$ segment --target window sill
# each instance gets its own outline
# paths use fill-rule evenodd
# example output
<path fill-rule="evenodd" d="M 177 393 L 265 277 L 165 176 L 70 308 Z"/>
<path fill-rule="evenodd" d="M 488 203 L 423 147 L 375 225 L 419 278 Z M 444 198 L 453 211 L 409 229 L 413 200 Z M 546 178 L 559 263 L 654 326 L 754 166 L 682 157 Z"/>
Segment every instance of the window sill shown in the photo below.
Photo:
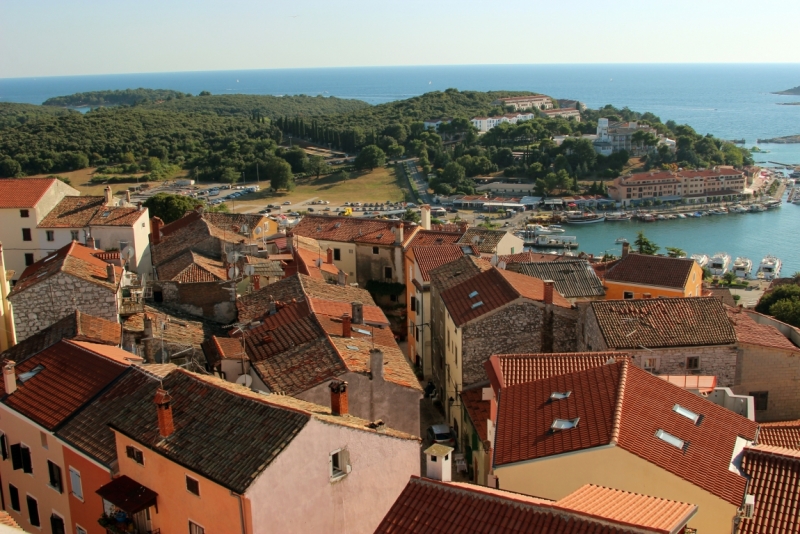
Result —
<path fill-rule="evenodd" d="M 76 495 L 76 494 L 71 492 L 70 495 L 81 502 L 85 502 L 84 498 L 81 496 Z"/>
<path fill-rule="evenodd" d="M 348 474 L 346 473 L 339 473 L 332 476 L 330 478 L 330 483 L 335 483 L 340 481 L 346 478 Z"/>

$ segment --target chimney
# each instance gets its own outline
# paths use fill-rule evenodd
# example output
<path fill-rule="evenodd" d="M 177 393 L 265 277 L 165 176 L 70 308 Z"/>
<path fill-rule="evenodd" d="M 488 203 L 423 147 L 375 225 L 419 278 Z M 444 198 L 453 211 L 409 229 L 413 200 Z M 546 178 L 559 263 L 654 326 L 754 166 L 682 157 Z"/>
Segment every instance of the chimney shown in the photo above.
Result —
<path fill-rule="evenodd" d="M 344 286 L 346 285 L 347 275 L 340 269 L 338 273 L 337 280 L 338 285 L 340 286 Z"/>
<path fill-rule="evenodd" d="M 3 370 L 4 374 L 4 385 L 6 394 L 12 394 L 17 388 L 15 366 L 15 361 L 8 360 Z"/>
<path fill-rule="evenodd" d="M 431 207 L 427 204 L 423 204 L 421 207 L 421 225 L 424 230 L 431 230 Z"/>
<path fill-rule="evenodd" d="M 403 240 L 403 223 L 401 222 L 396 225 L 396 226 L 392 228 L 395 238 L 395 244 L 397 245 L 402 244 Z"/>
<path fill-rule="evenodd" d="M 261 289 L 260 282 L 260 275 L 256 274 L 251 275 L 251 277 L 253 284 L 254 290 L 258 291 L 259 290 Z"/>
<path fill-rule="evenodd" d="M 106 268 L 107 272 L 107 280 L 108 282 L 116 285 L 117 280 L 116 279 L 116 273 L 113 265 L 109 263 Z"/>
<path fill-rule="evenodd" d="M 104 190 L 105 202 L 105 206 L 110 206 L 112 203 L 112 190 L 110 186 L 106 186 Z"/>
<path fill-rule="evenodd" d="M 625 242 L 622 245 L 622 251 L 621 255 L 623 258 L 627 256 L 629 254 L 629 250 L 630 246 L 629 243 Z"/>
<path fill-rule="evenodd" d="M 143 203 L 141 202 L 137 202 L 137 207 L 139 212 L 143 211 Z"/>
<path fill-rule="evenodd" d="M 126 190 L 125 194 L 125 198 L 126 204 L 130 204 L 131 202 L 131 195 L 129 190 Z"/>
<path fill-rule="evenodd" d="M 332 414 L 337 416 L 348 415 L 348 407 L 347 382 L 337 380 L 333 380 L 328 384 L 331 391 L 331 410 Z"/>
<path fill-rule="evenodd" d="M 543 298 L 546 305 L 553 305 L 554 289 L 554 281 L 550 280 L 543 280 L 544 288 L 544 296 Z"/>
<path fill-rule="evenodd" d="M 364 324 L 363 317 L 363 304 L 359 301 L 355 301 L 351 303 L 351 320 L 352 324 Z"/>
<path fill-rule="evenodd" d="M 377 380 L 384 381 L 384 355 L 381 349 L 370 349 L 370 370 L 371 376 L 373 380 Z"/>
<path fill-rule="evenodd" d="M 156 393 L 154 400 L 157 407 L 159 433 L 162 438 L 168 438 L 174 431 L 174 427 L 172 410 L 171 405 L 171 397 L 167 391 L 161 388 L 159 388 Z"/>
<path fill-rule="evenodd" d="M 201 214 L 202 215 L 204 211 L 204 206 L 201 204 L 197 204 L 195 207 L 195 211 Z M 238 231 L 237 232 L 238 234 Z"/>
<path fill-rule="evenodd" d="M 87 247 L 93 250 L 97 247 L 95 247 L 95 242 L 94 238 L 90 235 L 86 237 L 86 243 L 85 243 Z"/>
<path fill-rule="evenodd" d="M 342 316 L 342 338 L 351 338 L 351 319 L 350 314 L 344 313 Z"/>
<path fill-rule="evenodd" d="M 329 264 L 333 264 L 333 250 L 330 248 L 328 248 L 327 251 L 327 259 L 326 263 Z"/>
<path fill-rule="evenodd" d="M 151 218 L 151 244 L 155 245 L 159 244 L 161 240 L 161 230 L 164 223 L 160 218 L 156 216 Z"/>
<path fill-rule="evenodd" d="M 268 311 L 270 316 L 275 314 L 277 311 L 277 307 L 276 303 L 272 297 L 271 296 L 269 302 L 268 307 Z"/>

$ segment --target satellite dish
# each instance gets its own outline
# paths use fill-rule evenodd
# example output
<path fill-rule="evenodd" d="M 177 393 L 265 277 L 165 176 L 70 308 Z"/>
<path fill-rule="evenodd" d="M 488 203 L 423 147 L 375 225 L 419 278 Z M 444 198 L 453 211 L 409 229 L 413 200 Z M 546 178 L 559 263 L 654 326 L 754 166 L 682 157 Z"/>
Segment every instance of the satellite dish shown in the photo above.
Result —
<path fill-rule="evenodd" d="M 233 266 L 228 269 L 228 275 L 229 279 L 232 279 L 238 276 L 240 271 L 238 267 L 234 266 Z"/>
<path fill-rule="evenodd" d="M 135 254 L 135 250 L 129 245 L 128 244 L 121 252 L 121 257 L 126 260 L 129 260 L 133 258 Z"/>
<path fill-rule="evenodd" d="M 241 375 L 237 378 L 236 383 L 240 385 L 244 385 L 246 387 L 250 387 L 252 383 L 253 380 L 251 376 L 246 374 L 242 374 L 244 375 Z"/>
<path fill-rule="evenodd" d="M 230 253 L 230 261 L 233 262 L 237 262 L 243 256 L 238 252 L 235 251 Z"/>
<path fill-rule="evenodd" d="M 254 265 L 249 264 L 244 266 L 244 274 L 247 276 L 251 276 L 255 273 L 255 269 Z"/>
<path fill-rule="evenodd" d="M 244 234 L 246 234 L 247 233 L 249 228 L 247 224 L 243 224 L 241 228 L 241 232 Z"/>
<path fill-rule="evenodd" d="M 263 231 L 264 230 L 260 227 L 256 227 L 254 231 L 255 235 L 260 235 Z"/>

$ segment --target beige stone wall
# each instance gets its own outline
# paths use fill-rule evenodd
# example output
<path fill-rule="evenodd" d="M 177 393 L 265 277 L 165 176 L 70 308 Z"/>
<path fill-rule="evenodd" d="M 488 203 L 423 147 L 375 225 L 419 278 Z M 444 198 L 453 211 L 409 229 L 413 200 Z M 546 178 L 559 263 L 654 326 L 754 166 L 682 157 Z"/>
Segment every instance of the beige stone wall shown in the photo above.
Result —
<path fill-rule="evenodd" d="M 731 344 L 724 346 L 685 347 L 644 350 L 625 350 L 633 356 L 634 364 L 645 369 L 645 360 L 655 358 L 656 362 L 656 374 L 677 375 L 693 374 L 697 375 L 716 376 L 718 387 L 729 387 L 734 386 L 737 362 L 737 348 Z M 686 370 L 686 360 L 690 357 L 699 357 L 700 369 L 695 371 Z"/>
<path fill-rule="evenodd" d="M 761 422 L 800 419 L 800 353 L 754 346 L 741 346 L 739 352 L 739 356 L 735 384 L 731 389 L 737 394 L 749 395 L 754 392 L 768 392 L 767 409 L 755 411 L 756 421 Z"/>

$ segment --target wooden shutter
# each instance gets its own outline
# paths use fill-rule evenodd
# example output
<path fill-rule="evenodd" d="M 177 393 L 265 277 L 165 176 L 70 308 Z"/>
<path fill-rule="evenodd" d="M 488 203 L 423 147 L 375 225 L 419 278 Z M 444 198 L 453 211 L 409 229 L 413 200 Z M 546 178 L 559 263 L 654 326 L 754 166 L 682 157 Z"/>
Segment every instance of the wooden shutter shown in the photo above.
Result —
<path fill-rule="evenodd" d="M 53 488 L 58 490 L 60 494 L 63 493 L 63 486 L 61 470 L 60 466 L 59 466 L 48 460 L 48 469 L 50 480 L 50 484 Z"/>
<path fill-rule="evenodd" d="M 2 460 L 7 460 L 8 458 L 8 454 L 7 441 L 6 437 L 4 433 L 0 433 L 0 454 L 2 454 Z"/>
<path fill-rule="evenodd" d="M 70 468 L 70 473 L 72 492 L 77 498 L 83 499 L 81 475 L 79 472 L 72 468 Z"/>
<path fill-rule="evenodd" d="M 33 497 L 27 496 L 26 498 L 29 516 L 29 521 L 32 525 L 37 527 L 41 526 L 39 517 L 38 502 Z"/>
<path fill-rule="evenodd" d="M 15 470 L 22 469 L 23 464 L 22 463 L 22 459 L 21 444 L 14 444 L 10 446 L 12 461 L 12 468 Z"/>
<path fill-rule="evenodd" d="M 30 451 L 31 450 L 27 447 L 22 446 L 21 449 L 22 466 L 23 472 L 28 473 L 32 473 L 32 463 Z"/>
<path fill-rule="evenodd" d="M 65 529 L 64 520 L 60 517 L 53 513 L 50 518 L 50 522 L 52 534 L 65 534 Z"/>

